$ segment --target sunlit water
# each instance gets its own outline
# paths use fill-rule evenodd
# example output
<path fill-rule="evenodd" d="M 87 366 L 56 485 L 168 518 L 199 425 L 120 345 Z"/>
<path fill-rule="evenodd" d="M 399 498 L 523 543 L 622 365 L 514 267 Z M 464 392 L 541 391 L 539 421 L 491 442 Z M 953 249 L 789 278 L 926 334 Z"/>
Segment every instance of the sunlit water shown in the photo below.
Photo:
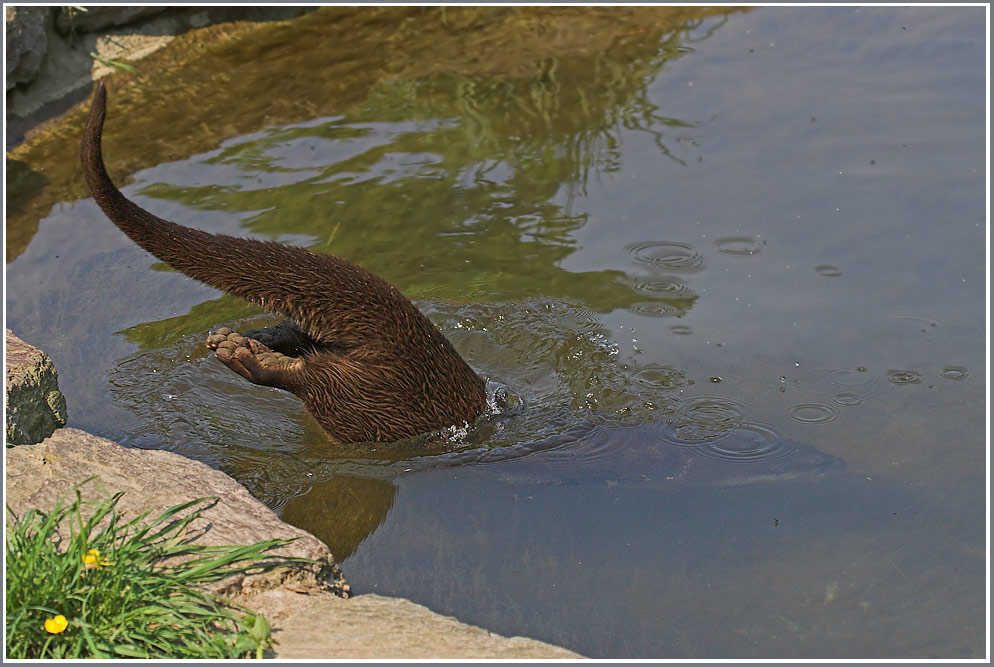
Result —
<path fill-rule="evenodd" d="M 288 521 L 314 532 L 332 547 L 356 591 L 400 595 L 499 633 L 543 638 L 593 657 L 973 657 L 984 655 L 985 471 L 984 34 L 982 9 L 848 9 L 764 9 L 701 20 L 674 32 L 635 31 L 604 50 L 541 60 L 534 75 L 439 72 L 413 78 L 382 78 L 361 101 L 300 122 L 262 127 L 190 157 L 139 171 L 124 191 L 160 216 L 212 231 L 285 241 L 348 257 L 389 279 L 413 299 L 490 383 L 492 407 L 480 422 L 417 442 L 333 450 L 293 396 L 248 384 L 211 358 L 203 344 L 208 331 L 222 325 L 251 328 L 274 320 L 251 307 L 171 272 L 132 244 L 87 200 L 57 205 L 7 271 L 7 326 L 52 354 L 70 410 L 70 424 L 137 447 L 175 450 L 229 472 Z M 114 114 L 113 97 L 107 132 L 128 134 L 129 119 Z"/>

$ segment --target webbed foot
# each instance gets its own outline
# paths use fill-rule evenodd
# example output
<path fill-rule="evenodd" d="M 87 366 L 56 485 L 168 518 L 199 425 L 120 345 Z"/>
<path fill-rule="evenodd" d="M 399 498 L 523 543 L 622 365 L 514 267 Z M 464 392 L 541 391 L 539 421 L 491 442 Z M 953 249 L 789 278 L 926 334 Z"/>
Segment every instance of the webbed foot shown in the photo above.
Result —
<path fill-rule="evenodd" d="M 206 342 L 208 348 L 215 351 L 216 358 L 244 378 L 256 384 L 292 390 L 304 364 L 302 360 L 276 352 L 254 338 L 249 338 L 225 327 L 209 335 Z"/>

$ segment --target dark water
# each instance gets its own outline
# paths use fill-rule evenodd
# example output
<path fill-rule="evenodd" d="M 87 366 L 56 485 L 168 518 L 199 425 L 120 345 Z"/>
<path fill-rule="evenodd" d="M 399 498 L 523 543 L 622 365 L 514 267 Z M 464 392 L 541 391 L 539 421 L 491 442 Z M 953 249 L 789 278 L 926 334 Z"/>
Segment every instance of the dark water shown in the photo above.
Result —
<path fill-rule="evenodd" d="M 233 475 L 286 519 L 329 543 L 356 591 L 400 595 L 496 632 L 539 637 L 593 657 L 695 658 L 982 657 L 985 644 L 985 87 L 983 8 L 767 8 L 716 16 L 580 9 L 563 14 L 412 11 L 313 15 L 204 56 L 159 83 L 202 91 L 182 108 L 206 110 L 160 127 L 175 138 L 211 127 L 231 138 L 196 141 L 182 156 L 115 173 L 114 156 L 155 131 L 136 129 L 171 108 L 151 106 L 132 120 L 121 115 L 138 104 L 111 101 L 106 150 L 114 176 L 134 178 L 124 191 L 160 216 L 212 231 L 281 240 L 352 258 L 391 281 L 417 302 L 475 367 L 510 397 L 496 415 L 444 435 L 445 454 L 424 443 L 332 450 L 295 398 L 242 381 L 207 354 L 203 341 L 211 327 L 254 327 L 272 318 L 165 269 L 123 237 L 88 199 L 58 203 L 40 219 L 8 206 L 7 327 L 52 354 L 74 425 L 137 447 L 167 449 L 200 459 Z M 47 174 L 50 189 L 73 189 L 55 176 L 59 166 L 25 159 L 18 185 Z M 256 109 L 268 95 L 287 108 L 276 125 Z M 349 39 L 331 51 L 323 39 L 331 29 L 351 30 Z M 231 81 L 206 98 L 202 81 L 227 72 Z M 387 40 L 409 49 L 392 62 L 375 45 Z M 14 252 L 9 239 L 34 224 L 38 231 Z"/>

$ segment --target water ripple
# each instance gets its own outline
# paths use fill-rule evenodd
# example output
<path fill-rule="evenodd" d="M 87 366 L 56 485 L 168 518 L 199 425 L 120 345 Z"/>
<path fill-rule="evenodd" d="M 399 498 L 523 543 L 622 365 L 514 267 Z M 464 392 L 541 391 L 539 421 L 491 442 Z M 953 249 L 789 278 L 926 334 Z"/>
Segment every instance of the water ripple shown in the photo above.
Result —
<path fill-rule="evenodd" d="M 733 433 L 719 441 L 705 443 L 695 450 L 701 457 L 732 463 L 751 463 L 776 460 L 792 455 L 798 450 L 782 438 L 780 434 L 771 426 L 757 423 L 749 423 L 736 428 Z"/>
<path fill-rule="evenodd" d="M 653 388 L 664 389 L 674 389 L 682 386 L 686 386 L 692 383 L 686 376 L 685 372 L 671 366 L 657 365 L 648 365 L 634 373 L 635 380 L 641 385 Z"/>
<path fill-rule="evenodd" d="M 686 446 L 696 446 L 728 436 L 731 431 L 741 427 L 746 423 L 743 417 L 746 410 L 742 402 L 725 397 L 704 395 L 690 398 L 683 402 L 669 421 L 670 429 L 665 439 L 672 444 Z"/>
<path fill-rule="evenodd" d="M 927 334 L 932 330 L 945 337 L 956 340 L 970 340 L 984 337 L 985 328 L 964 323 L 950 324 L 937 317 L 922 314 L 908 313 L 892 313 L 882 316 L 888 320 L 905 320 L 917 323 L 921 332 Z"/>
<path fill-rule="evenodd" d="M 942 378 L 953 380 L 960 380 L 964 379 L 970 375 L 966 367 L 958 366 L 945 366 L 939 374 Z"/>
<path fill-rule="evenodd" d="M 751 236 L 733 236 L 720 238 L 715 241 L 715 246 L 723 253 L 735 255 L 753 255 L 759 253 L 762 247 L 765 243 Z"/>
<path fill-rule="evenodd" d="M 874 382 L 874 378 L 870 375 L 865 367 L 859 367 L 851 369 L 838 369 L 830 372 L 825 379 L 831 384 L 842 387 L 861 387 L 869 385 Z"/>
<path fill-rule="evenodd" d="M 706 262 L 704 256 L 691 245 L 673 241 L 647 241 L 630 244 L 625 249 L 633 255 L 636 260 L 644 265 L 656 268 L 662 268 L 674 271 L 692 272 L 704 270 Z"/>
<path fill-rule="evenodd" d="M 679 306 L 667 301 L 659 301 L 655 302 L 647 302 L 637 303 L 630 306 L 629 310 L 634 313 L 642 316 L 663 318 L 668 317 L 679 317 L 686 314 L 688 308 Z"/>
<path fill-rule="evenodd" d="M 860 404 L 866 400 L 879 397 L 889 391 L 888 386 L 884 381 L 872 375 L 867 368 L 863 367 L 830 370 L 824 378 L 828 383 L 847 391 L 834 395 L 835 402 L 841 405 L 851 406 Z"/>
<path fill-rule="evenodd" d="M 816 424 L 827 423 L 833 421 L 838 417 L 838 413 L 836 409 L 829 406 L 817 403 L 805 403 L 792 406 L 788 411 L 788 415 L 796 421 L 808 424 Z"/>
<path fill-rule="evenodd" d="M 961 340 L 969 340 L 983 337 L 984 333 L 983 328 L 967 324 L 954 324 L 952 325 L 945 325 L 944 330 L 945 335 L 952 339 Z"/>
<path fill-rule="evenodd" d="M 817 266 L 814 270 L 820 275 L 832 278 L 842 276 L 842 271 L 838 267 L 826 264 Z"/>
<path fill-rule="evenodd" d="M 850 393 L 839 393 L 834 395 L 833 399 L 837 404 L 849 407 L 859 405 L 863 403 L 866 398 L 857 393 Z"/>
<path fill-rule="evenodd" d="M 920 384 L 922 381 L 921 375 L 918 371 L 912 370 L 889 369 L 886 373 L 887 378 L 891 383 L 899 385 L 914 384 Z"/>
<path fill-rule="evenodd" d="M 680 298 L 689 300 L 696 299 L 698 295 L 681 280 L 672 276 L 651 277 L 647 276 L 636 276 L 631 283 L 632 289 L 639 294 L 656 297 L 660 296 L 675 299 Z"/>

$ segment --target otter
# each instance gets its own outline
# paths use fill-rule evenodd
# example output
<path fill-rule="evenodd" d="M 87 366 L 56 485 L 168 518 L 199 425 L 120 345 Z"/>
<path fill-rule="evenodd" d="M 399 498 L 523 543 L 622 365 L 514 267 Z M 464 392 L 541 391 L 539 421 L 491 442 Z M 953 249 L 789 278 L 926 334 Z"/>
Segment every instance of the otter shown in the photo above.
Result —
<path fill-rule="evenodd" d="M 107 90 L 102 82 L 95 89 L 90 113 L 82 136 L 81 163 L 88 189 L 106 216 L 134 242 L 176 270 L 200 282 L 255 303 L 286 320 L 275 326 L 238 333 L 224 327 L 209 335 L 206 342 L 218 360 L 251 383 L 285 390 L 299 397 L 333 443 L 393 442 L 473 421 L 482 414 L 486 403 L 485 383 L 425 315 L 392 284 L 356 264 L 330 254 L 318 254 L 299 247 L 205 232 L 161 219 L 126 198 L 109 179 L 102 157 L 101 139 L 106 110 Z"/>

